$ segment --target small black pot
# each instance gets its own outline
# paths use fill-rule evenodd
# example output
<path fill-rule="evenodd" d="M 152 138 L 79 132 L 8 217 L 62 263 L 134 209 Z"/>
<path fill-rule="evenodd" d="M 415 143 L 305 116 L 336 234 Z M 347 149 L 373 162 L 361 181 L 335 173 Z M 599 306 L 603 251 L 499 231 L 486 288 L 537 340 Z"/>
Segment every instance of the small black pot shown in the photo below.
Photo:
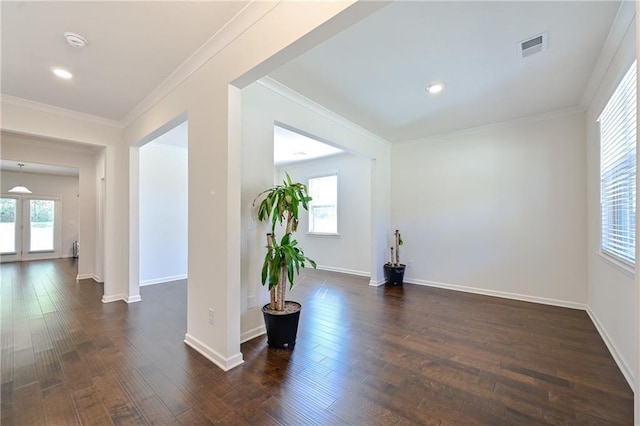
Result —
<path fill-rule="evenodd" d="M 284 348 L 293 349 L 296 339 L 301 307 L 299 303 L 291 301 L 285 301 L 285 305 L 297 305 L 297 310 L 289 313 L 275 313 L 269 309 L 269 304 L 264 305 L 262 309 L 268 338 L 268 346 L 276 348 Z"/>
<path fill-rule="evenodd" d="M 403 285 L 403 279 L 406 266 L 405 264 L 393 265 L 388 263 L 384 265 L 384 273 L 385 279 L 387 284 L 394 285 Z"/>

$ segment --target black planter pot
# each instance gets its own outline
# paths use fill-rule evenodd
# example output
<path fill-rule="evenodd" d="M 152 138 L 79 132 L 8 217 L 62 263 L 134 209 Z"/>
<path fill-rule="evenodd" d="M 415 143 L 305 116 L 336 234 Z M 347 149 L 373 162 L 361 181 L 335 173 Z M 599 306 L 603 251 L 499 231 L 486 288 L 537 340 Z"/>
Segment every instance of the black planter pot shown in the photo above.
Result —
<path fill-rule="evenodd" d="M 291 301 L 285 301 L 285 305 L 290 307 L 294 310 L 291 312 L 275 313 L 269 309 L 269 304 L 264 305 L 262 309 L 268 338 L 268 346 L 276 348 L 286 348 L 293 349 L 296 339 L 301 307 L 299 303 Z"/>
<path fill-rule="evenodd" d="M 387 284 L 394 285 L 403 285 L 403 279 L 406 266 L 405 264 L 393 265 L 388 263 L 384 265 L 384 273 L 385 279 Z"/>

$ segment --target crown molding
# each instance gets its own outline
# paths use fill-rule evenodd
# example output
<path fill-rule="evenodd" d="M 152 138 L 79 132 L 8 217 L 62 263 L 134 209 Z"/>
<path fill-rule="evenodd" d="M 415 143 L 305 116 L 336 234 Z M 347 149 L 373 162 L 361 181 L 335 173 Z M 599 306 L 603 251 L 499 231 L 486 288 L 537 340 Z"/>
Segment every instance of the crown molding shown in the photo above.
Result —
<path fill-rule="evenodd" d="M 256 81 L 257 83 L 290 100 L 324 117 L 356 133 L 373 140 L 387 147 L 392 146 L 389 141 L 357 125 L 340 115 L 311 100 L 274 79 L 270 77 L 266 76 Z"/>
<path fill-rule="evenodd" d="M 583 108 L 578 106 L 567 108 L 534 115 L 527 116 L 489 124 L 433 135 L 395 143 L 394 146 L 402 146 L 413 145 L 467 135 L 485 131 L 497 130 L 524 124 L 534 123 L 540 121 L 568 116 L 586 112 Z"/>
<path fill-rule="evenodd" d="M 122 128 L 123 126 L 120 122 L 113 120 L 60 107 L 55 106 L 34 101 L 5 94 L 0 94 L 1 103 L 40 111 L 52 114 L 95 123 L 113 127 Z"/>
<path fill-rule="evenodd" d="M 0 130 L 3 141 L 15 141 L 20 143 L 20 145 L 26 145 L 41 148 L 53 148 L 64 151 L 81 154 L 87 154 L 92 156 L 103 148 L 102 146 L 73 142 L 42 136 L 6 130 Z"/>
<path fill-rule="evenodd" d="M 168 77 L 128 113 L 124 117 L 121 121 L 123 126 L 128 126 L 165 97 L 178 86 L 211 59 L 276 6 L 281 1 L 264 1 L 252 0 L 232 18 L 206 42 L 188 58 Z"/>
<path fill-rule="evenodd" d="M 622 1 L 615 18 L 592 73 L 581 98 L 580 105 L 584 110 L 588 109 L 604 77 L 610 66 L 614 57 L 618 51 L 621 43 L 630 26 L 633 25 L 636 14 L 635 2 L 631 1 Z"/>

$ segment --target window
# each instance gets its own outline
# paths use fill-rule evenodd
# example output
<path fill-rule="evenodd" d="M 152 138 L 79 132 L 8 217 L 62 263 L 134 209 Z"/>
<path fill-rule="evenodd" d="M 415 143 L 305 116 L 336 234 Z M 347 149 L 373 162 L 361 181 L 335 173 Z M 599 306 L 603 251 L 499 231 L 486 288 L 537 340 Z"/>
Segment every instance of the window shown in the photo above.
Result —
<path fill-rule="evenodd" d="M 628 264 L 635 264 L 636 174 L 636 62 L 634 62 L 611 97 L 598 120 L 600 125 L 601 211 L 601 251 Z"/>
<path fill-rule="evenodd" d="M 321 234 L 337 234 L 338 230 L 337 221 L 337 199 L 338 177 L 336 173 L 332 175 L 319 177 L 309 179 L 309 194 L 312 198 L 309 207 L 309 232 Z"/>

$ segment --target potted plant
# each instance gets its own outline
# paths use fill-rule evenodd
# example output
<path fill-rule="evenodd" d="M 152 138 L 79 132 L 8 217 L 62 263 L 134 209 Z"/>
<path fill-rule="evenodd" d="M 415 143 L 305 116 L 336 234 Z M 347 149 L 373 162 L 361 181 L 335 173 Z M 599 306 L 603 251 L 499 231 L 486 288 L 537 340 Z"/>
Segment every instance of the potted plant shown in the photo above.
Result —
<path fill-rule="evenodd" d="M 391 260 L 384 265 L 384 272 L 386 283 L 393 285 L 402 285 L 406 265 L 400 263 L 400 246 L 404 244 L 399 230 L 396 230 L 394 234 L 395 240 L 395 253 L 393 245 L 390 249 L 391 255 Z"/>
<path fill-rule="evenodd" d="M 262 307 L 267 333 L 269 346 L 280 348 L 292 348 L 295 344 L 301 307 L 301 303 L 285 300 L 287 281 L 291 290 L 294 285 L 294 278 L 299 272 L 300 267 L 304 267 L 308 261 L 315 269 L 316 263 L 305 256 L 303 250 L 297 246 L 298 242 L 294 239 L 293 234 L 297 229 L 299 218 L 300 206 L 308 211 L 308 204 L 311 199 L 308 195 L 307 186 L 301 183 L 293 183 L 289 174 L 285 172 L 286 178 L 281 185 L 277 185 L 259 194 L 253 202 L 254 207 L 259 198 L 264 197 L 258 206 L 258 220 L 263 221 L 271 220 L 271 232 L 267 234 L 267 252 L 264 259 L 261 276 L 263 285 L 267 284 L 270 292 L 270 302 Z M 284 236 L 278 241 L 275 233 L 277 224 L 285 224 Z"/>

